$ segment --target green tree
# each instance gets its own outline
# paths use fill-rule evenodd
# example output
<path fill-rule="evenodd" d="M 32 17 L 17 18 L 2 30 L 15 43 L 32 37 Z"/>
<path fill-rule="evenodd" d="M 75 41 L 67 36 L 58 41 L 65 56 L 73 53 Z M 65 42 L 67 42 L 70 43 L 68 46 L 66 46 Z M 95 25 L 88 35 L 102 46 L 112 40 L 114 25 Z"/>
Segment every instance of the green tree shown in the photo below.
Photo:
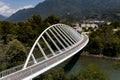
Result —
<path fill-rule="evenodd" d="M 111 25 L 115 28 L 116 28 L 120 27 L 120 22 L 113 22 Z"/>
<path fill-rule="evenodd" d="M 17 26 L 16 32 L 17 38 L 17 39 L 28 46 L 33 45 L 34 42 L 36 38 L 36 36 L 34 32 L 31 27 L 32 26 L 26 26 L 22 25 L 24 26 Z"/>
<path fill-rule="evenodd" d="M 31 26 L 33 31 L 34 31 L 35 35 L 36 35 L 40 34 L 43 30 L 44 29 L 43 26 L 44 28 L 43 23 L 41 16 L 39 15 L 33 15 L 31 18 L 26 21 L 26 24 L 29 26 Z"/>
<path fill-rule="evenodd" d="M 56 24 L 60 22 L 60 18 L 52 14 L 53 15 L 49 15 L 44 21 L 50 23 L 52 26 L 52 24 Z"/>
<path fill-rule="evenodd" d="M 97 67 L 93 65 L 89 65 L 86 69 L 80 71 L 79 75 L 77 77 L 78 80 L 109 80 L 106 74 L 100 71 Z"/>
<path fill-rule="evenodd" d="M 0 43 L 0 63 L 3 65 L 0 65 L 0 71 L 5 70 L 6 69 L 6 65 L 5 52 L 5 46 L 3 47 Z"/>
<path fill-rule="evenodd" d="M 97 36 L 93 38 L 90 37 L 90 42 L 88 44 L 86 48 L 89 53 L 92 54 L 101 54 L 103 52 L 104 46 L 100 37 L 98 36 Z"/>
<path fill-rule="evenodd" d="M 97 30 L 98 32 L 98 37 L 99 35 L 102 40 L 105 47 L 106 45 L 106 44 L 112 37 L 113 39 L 114 34 L 113 36 L 114 32 L 113 34 L 113 26 L 107 26 L 105 25 L 103 26 Z"/>
<path fill-rule="evenodd" d="M 35 37 L 34 38 L 38 37 L 41 32 L 42 34 L 43 30 L 45 30 L 48 26 L 49 28 L 49 23 L 44 22 L 41 17 L 40 15 L 33 15 L 32 17 L 25 22 L 27 26 L 31 26 L 33 33 Z"/>
<path fill-rule="evenodd" d="M 61 68 L 56 68 L 58 69 L 54 69 L 52 70 L 48 73 L 44 75 L 39 76 L 41 77 L 35 78 L 35 80 L 67 80 L 65 76 L 64 70 Z"/>
<path fill-rule="evenodd" d="M 6 44 L 11 40 L 14 38 L 14 33 L 15 29 L 14 31 L 15 27 L 14 29 L 14 24 L 9 22 L 3 21 L 1 22 L 0 31 L 0 37 L 2 41 L 3 39 L 3 43 Z M 10 36 L 12 37 L 9 37 Z"/>
<path fill-rule="evenodd" d="M 115 39 L 113 36 L 113 38 L 109 40 L 104 49 L 103 54 L 107 56 L 114 57 L 119 56 L 120 52 L 120 48 L 119 50 L 120 46 L 120 39 L 115 37 Z"/>
<path fill-rule="evenodd" d="M 53 80 L 65 80 L 66 79 L 65 76 L 64 70 L 61 68 L 57 68 L 59 69 L 53 69 L 50 74 L 53 76 Z"/>
<path fill-rule="evenodd" d="M 119 32 L 119 30 L 116 32 L 113 31 L 113 26 L 108 26 L 104 25 L 102 26 L 98 29 L 97 30 L 92 32 L 89 36 L 90 40 L 86 48 L 86 51 L 90 52 L 92 54 L 103 54 L 103 55 L 112 57 L 119 56 L 120 54 L 119 55 L 120 51 L 119 49 L 120 45 Z"/>
<path fill-rule="evenodd" d="M 117 36 L 120 40 L 120 30 L 116 31 L 115 36 L 116 34 L 116 38 Z"/>
<path fill-rule="evenodd" d="M 6 59 L 8 62 L 8 68 L 11 67 L 16 66 L 23 63 L 25 61 L 27 53 L 25 48 L 21 43 L 21 42 L 16 39 L 15 38 L 12 42 L 11 40 L 7 46 L 5 54 L 6 52 Z"/>

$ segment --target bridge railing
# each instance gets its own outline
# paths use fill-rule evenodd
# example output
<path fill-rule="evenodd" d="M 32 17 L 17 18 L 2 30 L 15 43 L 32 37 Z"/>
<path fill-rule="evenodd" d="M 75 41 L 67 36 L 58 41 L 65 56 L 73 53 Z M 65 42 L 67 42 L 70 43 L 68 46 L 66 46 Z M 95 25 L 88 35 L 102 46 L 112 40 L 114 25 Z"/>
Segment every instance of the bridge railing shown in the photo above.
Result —
<path fill-rule="evenodd" d="M 72 54 L 78 50 L 82 49 L 87 43 L 87 41 L 88 43 L 87 38 L 84 38 L 81 42 L 77 43 L 72 47 L 68 50 L 63 52 L 63 53 L 57 55 L 50 58 L 49 59 L 49 60 L 44 61 L 40 62 L 37 64 L 31 66 L 23 70 L 21 70 L 12 74 L 7 76 L 9 79 L 7 80 L 18 80 L 23 79 L 31 75 L 36 74 L 36 72 L 43 70 L 46 68 L 48 69 L 46 69 L 47 71 L 50 66 L 55 67 L 52 65 L 57 65 L 58 64 L 64 61 L 64 59 L 68 59 L 67 58 L 72 56 L 75 54 Z M 4 80 L 4 79 L 5 78 L 1 79 Z M 57 63 L 58 61 L 59 63 Z"/>
<path fill-rule="evenodd" d="M 6 70 L 0 72 L 0 78 L 4 77 L 5 76 L 15 72 L 21 70 L 23 68 L 24 64 L 22 64 L 17 66 L 16 66 Z M 44 58 L 45 57 L 43 57 L 36 59 L 38 62 L 42 61 Z M 31 60 L 28 64 L 29 67 L 31 65 L 35 63 L 32 61 Z M 48 55 L 48 56 L 52 56 L 50 55 L 52 54 Z"/>
<path fill-rule="evenodd" d="M 81 39 L 81 35 L 79 34 L 73 29 L 69 26 L 62 24 L 57 24 L 53 25 L 44 30 L 37 39 L 34 44 L 30 51 L 25 63 L 23 68 L 25 69 L 27 66 L 31 56 L 34 62 L 34 63 L 38 63 L 37 62 L 33 54 L 33 52 L 36 46 L 37 46 L 42 54 L 47 61 L 48 57 L 45 55 L 47 54 L 44 49 L 44 46 L 46 46 L 46 47 L 54 57 L 56 55 L 54 49 L 53 50 L 53 45 L 54 45 L 59 52 L 62 52 L 61 49 L 66 49 L 66 48 L 71 46 L 73 45 Z M 40 42 L 44 43 L 46 45 L 42 46 Z M 60 48 L 60 44 L 61 46 L 63 48 Z M 54 44 L 52 45 L 51 44 L 51 43 Z M 59 46 L 58 44 L 59 42 Z"/>
<path fill-rule="evenodd" d="M 41 73 L 45 72 L 45 70 L 47 70 L 52 67 L 53 67 L 57 64 L 61 63 L 62 62 L 70 56 L 71 56 L 76 53 L 76 51 L 80 50 L 81 49 L 85 46 L 87 42 L 83 42 L 88 40 L 84 40 L 88 38 L 85 37 L 87 36 L 81 35 L 75 31 L 75 30 L 70 27 L 66 25 L 60 24 L 56 24 L 54 25 L 53 25 L 49 27 L 41 33 L 39 37 L 38 37 L 30 51 L 30 52 L 24 65 L 20 65 L 11 69 L 10 69 L 0 72 L 0 76 L 3 78 L 1 79 L 0 80 L 4 80 L 4 78 L 10 80 L 16 80 L 24 78 L 33 74 L 36 74 L 36 72 L 41 70 Z M 43 57 L 37 59 L 37 57 L 36 59 L 33 53 L 36 48 L 37 47 L 40 52 L 41 53 Z M 50 52 L 50 54 L 46 53 L 45 50 L 46 48 L 40 43 L 43 42 L 44 44 Z M 29 58 L 31 58 L 34 60 L 32 61 L 28 61 L 32 59 Z M 56 47 L 56 49 L 53 48 L 53 46 Z M 53 45 L 50 45 L 52 43 Z M 63 54 L 64 53 L 66 54 Z M 8 75 L 9 74 L 11 75 Z"/>

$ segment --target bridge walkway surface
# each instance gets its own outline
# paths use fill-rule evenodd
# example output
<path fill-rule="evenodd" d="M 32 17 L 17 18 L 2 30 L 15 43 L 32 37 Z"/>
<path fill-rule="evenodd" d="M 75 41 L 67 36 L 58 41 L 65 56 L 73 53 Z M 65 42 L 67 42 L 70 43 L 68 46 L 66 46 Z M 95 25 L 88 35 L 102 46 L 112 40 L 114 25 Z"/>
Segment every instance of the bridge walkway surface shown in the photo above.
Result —
<path fill-rule="evenodd" d="M 89 39 L 87 35 L 82 35 L 81 33 L 81 35 L 71 28 L 70 27 L 66 27 L 66 25 L 61 24 L 57 24 L 52 26 L 51 26 L 44 31 L 42 35 L 39 36 L 32 48 L 24 65 L 20 65 L 19 68 L 22 67 L 23 67 L 22 69 L 12 73 L 4 76 L 4 74 L 0 74 L 1 76 L 0 80 L 30 80 L 43 73 L 54 67 L 63 62 L 74 55 L 86 46 L 89 41 Z M 53 56 L 52 56 L 48 58 L 41 47 L 38 43 L 40 39 L 41 38 L 42 38 L 50 50 Z M 43 61 L 39 61 L 39 59 L 35 59 L 34 55 L 32 54 L 34 49 L 36 45 L 38 46 L 44 57 L 44 60 Z M 51 41 L 52 42 L 53 42 L 56 47 L 59 50 L 55 52 L 51 47 L 47 41 L 43 36 L 44 33 L 45 34 L 46 32 L 46 34 Z M 51 34 L 55 37 L 56 37 L 56 41 L 58 37 L 57 36 L 59 36 L 59 39 L 58 41 L 61 45 L 62 46 L 64 47 L 61 49 L 60 48 L 56 43 L 49 34 L 50 34 L 51 31 Z M 33 62 L 28 62 L 30 58 L 31 57 L 33 58 Z M 28 66 L 26 66 L 30 64 L 30 63 L 33 65 Z M 59 34 L 56 33 L 56 35 L 53 33 L 58 32 Z M 62 42 L 60 41 L 59 40 L 61 40 L 64 39 Z M 47 32 L 48 30 L 49 32 L 49 33 Z M 65 44 L 66 44 L 66 46 L 64 45 Z M 56 27 L 57 25 L 57 29 Z M 34 65 L 33 63 L 34 61 Z M 65 31 L 62 31 L 63 30 Z M 64 44 L 63 43 L 64 42 Z"/>

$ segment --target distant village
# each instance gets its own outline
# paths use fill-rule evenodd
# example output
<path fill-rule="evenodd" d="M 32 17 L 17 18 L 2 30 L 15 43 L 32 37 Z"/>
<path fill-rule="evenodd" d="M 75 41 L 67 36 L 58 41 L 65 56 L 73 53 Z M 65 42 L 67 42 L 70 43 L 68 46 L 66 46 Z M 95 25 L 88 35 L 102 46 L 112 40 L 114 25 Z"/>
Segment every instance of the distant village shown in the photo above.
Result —
<path fill-rule="evenodd" d="M 99 27 L 104 24 L 110 25 L 112 23 L 107 21 L 91 20 L 84 20 L 86 21 L 78 22 L 72 24 L 75 30 L 80 31 L 82 31 L 83 28 L 87 30 L 90 28 L 93 28 L 94 29 Z"/>

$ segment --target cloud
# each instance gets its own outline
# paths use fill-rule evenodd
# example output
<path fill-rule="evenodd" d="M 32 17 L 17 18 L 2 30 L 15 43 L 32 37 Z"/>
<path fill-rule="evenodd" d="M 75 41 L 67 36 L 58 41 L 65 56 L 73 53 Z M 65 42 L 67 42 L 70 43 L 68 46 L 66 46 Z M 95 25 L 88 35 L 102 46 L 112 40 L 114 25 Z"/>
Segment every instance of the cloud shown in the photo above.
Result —
<path fill-rule="evenodd" d="M 33 8 L 35 6 L 29 5 L 25 6 L 24 6 L 21 8 L 19 9 L 24 9 Z"/>
<path fill-rule="evenodd" d="M 17 9 L 11 8 L 9 5 L 9 4 L 4 3 L 0 1 L 0 13 L 1 15 L 9 17 L 11 15 L 19 10 L 30 8 L 33 8 L 33 6 L 31 5 L 24 6 Z"/>
<path fill-rule="evenodd" d="M 0 14 L 4 16 L 8 16 L 15 12 L 15 9 L 10 8 L 9 5 L 2 2 L 0 2 Z"/>

